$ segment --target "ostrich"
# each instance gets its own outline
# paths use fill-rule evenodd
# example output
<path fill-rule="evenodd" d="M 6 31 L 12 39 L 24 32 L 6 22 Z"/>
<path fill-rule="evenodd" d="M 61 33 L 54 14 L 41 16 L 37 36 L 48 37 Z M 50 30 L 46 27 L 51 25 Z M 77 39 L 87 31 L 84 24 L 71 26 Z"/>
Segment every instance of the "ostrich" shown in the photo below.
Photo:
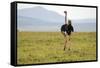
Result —
<path fill-rule="evenodd" d="M 70 41 L 71 32 L 75 31 L 74 30 L 72 25 L 71 24 L 71 20 L 68 20 L 68 24 L 67 21 L 67 11 L 64 11 L 65 15 L 65 25 L 64 23 L 61 27 L 61 32 L 64 37 L 64 43 L 65 41 L 64 46 L 64 52 L 66 48 L 66 46 L 68 41 Z M 67 37 L 68 34 L 68 39 Z M 70 48 L 69 49 L 70 51 Z"/>

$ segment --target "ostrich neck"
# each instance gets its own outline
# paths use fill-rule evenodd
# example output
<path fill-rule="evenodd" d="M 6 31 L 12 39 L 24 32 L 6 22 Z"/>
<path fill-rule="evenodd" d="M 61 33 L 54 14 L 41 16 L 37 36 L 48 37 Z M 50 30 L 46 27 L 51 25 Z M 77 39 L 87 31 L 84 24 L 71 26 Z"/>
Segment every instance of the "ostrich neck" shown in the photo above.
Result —
<path fill-rule="evenodd" d="M 65 14 L 65 24 L 67 24 L 67 14 Z"/>

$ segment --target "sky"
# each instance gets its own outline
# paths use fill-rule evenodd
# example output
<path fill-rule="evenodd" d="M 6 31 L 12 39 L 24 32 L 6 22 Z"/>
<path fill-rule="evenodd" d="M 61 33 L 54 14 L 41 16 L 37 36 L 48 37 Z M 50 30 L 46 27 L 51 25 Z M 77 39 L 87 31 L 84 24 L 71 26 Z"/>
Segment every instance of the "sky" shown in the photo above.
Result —
<path fill-rule="evenodd" d="M 80 7 L 64 6 L 50 5 L 41 5 L 37 4 L 39 5 L 35 4 L 23 4 L 19 3 L 18 5 L 18 9 L 32 8 L 33 7 L 40 6 L 49 10 L 52 11 L 56 12 L 63 16 L 64 16 L 64 11 L 66 10 L 68 12 L 67 17 L 68 15 L 68 19 L 96 19 L 96 8 L 92 8 Z"/>
<path fill-rule="evenodd" d="M 57 13 L 63 16 L 65 15 L 64 12 L 66 10 L 68 15 L 67 16 L 68 19 L 72 20 L 73 23 L 76 23 L 75 20 L 78 20 L 77 23 L 78 21 L 81 22 L 79 23 L 87 22 L 85 23 L 89 22 L 90 23 L 96 23 L 96 8 L 81 7 L 78 7 L 74 6 L 76 7 L 70 6 L 65 6 L 51 5 L 41 5 L 37 4 L 39 5 L 35 4 L 28 4 L 22 3 L 24 4 L 19 3 L 17 7 L 18 11 L 19 10 L 27 8 L 33 8 L 39 6 L 40 6 L 50 11 L 56 12 Z M 31 26 L 27 28 L 28 27 L 21 28 L 22 30 L 31 31 L 49 31 L 47 30 L 52 31 L 60 31 L 60 30 L 62 22 L 61 23 L 61 24 L 59 24 L 52 26 L 47 27 L 47 25 L 43 26 L 39 27 L 41 26 L 37 27 L 36 25 L 36 28 L 33 24 L 32 27 Z M 81 25 L 83 26 L 80 27 L 79 25 L 77 26 L 74 24 L 75 31 L 80 31 L 76 29 L 80 29 L 78 28 L 83 29 L 82 27 L 84 27 L 86 28 L 82 31 L 90 31 L 91 28 L 91 31 L 95 31 L 96 27 L 95 24 L 93 24 L 93 26 L 90 25 L 90 24 L 87 26 L 91 26 L 87 28 L 87 27 L 82 24 Z M 79 20 L 80 20 L 80 19 L 84 19 L 80 21 Z M 90 20 L 93 20 L 93 22 L 90 21 Z M 88 22 L 88 20 L 85 19 L 89 19 L 89 20 Z M 82 21 L 85 20 L 87 21 Z"/>

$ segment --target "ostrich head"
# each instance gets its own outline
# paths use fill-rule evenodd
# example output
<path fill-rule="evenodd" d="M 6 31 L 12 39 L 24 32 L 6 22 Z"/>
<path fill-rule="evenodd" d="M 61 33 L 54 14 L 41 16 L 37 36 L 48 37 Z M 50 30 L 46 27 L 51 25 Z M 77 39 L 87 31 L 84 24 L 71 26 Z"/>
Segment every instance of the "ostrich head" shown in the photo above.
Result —
<path fill-rule="evenodd" d="M 67 12 L 68 11 L 64 11 L 65 15 Z"/>

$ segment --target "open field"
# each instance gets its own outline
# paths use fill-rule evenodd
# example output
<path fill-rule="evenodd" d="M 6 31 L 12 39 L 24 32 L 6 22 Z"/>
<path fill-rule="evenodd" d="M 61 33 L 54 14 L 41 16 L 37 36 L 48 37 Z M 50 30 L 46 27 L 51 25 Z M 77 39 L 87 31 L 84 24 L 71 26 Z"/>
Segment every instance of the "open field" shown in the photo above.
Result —
<path fill-rule="evenodd" d="M 71 50 L 66 49 L 66 51 L 63 51 L 64 43 L 64 38 L 60 32 L 18 32 L 17 49 L 17 63 L 20 64 L 29 64 L 46 63 L 63 62 L 81 61 L 92 60 L 96 60 L 96 33 L 94 32 L 86 32 L 72 33 L 71 39 L 71 43 L 70 46 Z"/>

